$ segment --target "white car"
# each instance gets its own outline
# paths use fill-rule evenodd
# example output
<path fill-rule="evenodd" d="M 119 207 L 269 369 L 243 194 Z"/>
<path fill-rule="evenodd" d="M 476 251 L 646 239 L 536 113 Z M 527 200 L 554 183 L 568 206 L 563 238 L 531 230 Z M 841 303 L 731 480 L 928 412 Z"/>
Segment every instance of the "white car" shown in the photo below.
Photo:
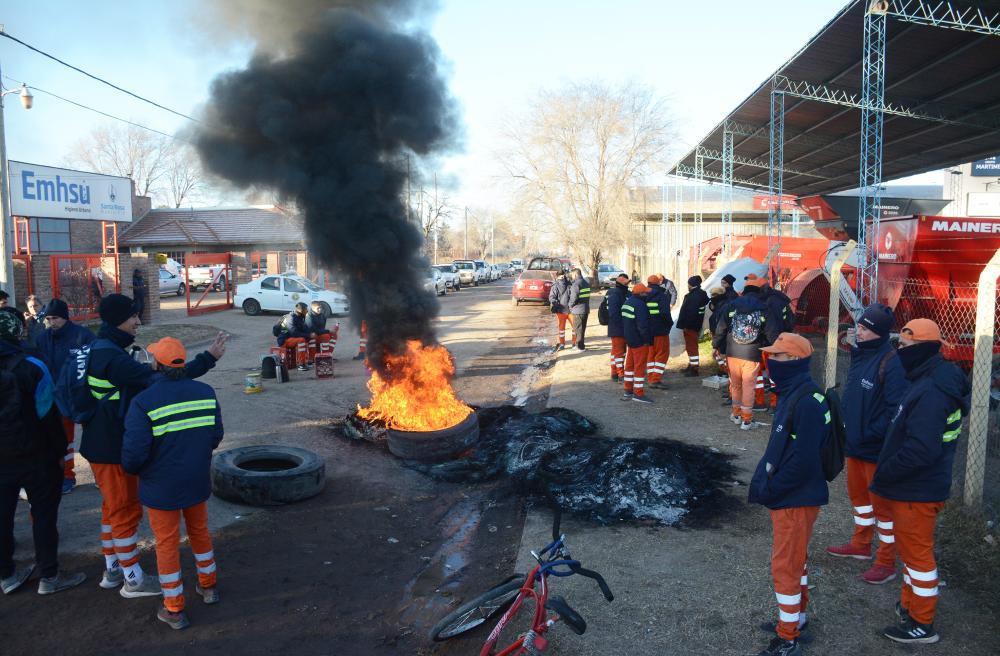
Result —
<path fill-rule="evenodd" d="M 159 292 L 160 296 L 169 295 L 183 296 L 186 291 L 186 287 L 181 277 L 162 268 L 159 268 Z"/>
<path fill-rule="evenodd" d="M 471 260 L 455 260 L 453 263 L 458 270 L 461 284 L 465 285 L 474 286 L 479 285 L 479 277 L 475 262 Z"/>
<path fill-rule="evenodd" d="M 450 289 L 457 291 L 461 288 L 461 282 L 458 270 L 456 266 L 452 264 L 438 264 L 433 267 L 439 271 L 440 271 L 447 287 Z"/>
<path fill-rule="evenodd" d="M 624 275 L 624 271 L 615 265 L 607 264 L 600 264 L 598 267 L 598 283 L 600 287 L 614 287 L 616 278 L 623 273 Z"/>
<path fill-rule="evenodd" d="M 247 315 L 255 316 L 263 312 L 287 312 L 293 310 L 296 303 L 301 302 L 308 304 L 319 300 L 327 316 L 350 314 L 350 303 L 344 294 L 319 287 L 309 280 L 296 274 L 281 274 L 261 277 L 250 282 L 238 284 L 234 302 L 236 307 L 241 307 Z"/>
<path fill-rule="evenodd" d="M 424 284 L 425 290 L 435 293 L 437 295 L 445 295 L 447 292 L 447 287 L 443 275 L 438 269 L 431 267 L 425 275 Z"/>

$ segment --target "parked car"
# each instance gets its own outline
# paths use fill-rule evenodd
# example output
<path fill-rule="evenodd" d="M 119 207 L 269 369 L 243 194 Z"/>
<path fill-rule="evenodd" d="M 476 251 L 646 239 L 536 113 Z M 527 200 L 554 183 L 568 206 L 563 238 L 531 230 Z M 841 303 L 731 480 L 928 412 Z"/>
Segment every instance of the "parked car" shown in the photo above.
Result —
<path fill-rule="evenodd" d="M 461 288 L 461 282 L 458 269 L 454 264 L 439 264 L 434 266 L 434 268 L 441 272 L 447 287 L 456 291 Z"/>
<path fill-rule="evenodd" d="M 471 260 L 455 260 L 453 263 L 458 270 L 461 284 L 474 286 L 479 284 L 479 279 L 475 262 Z"/>
<path fill-rule="evenodd" d="M 488 267 L 484 260 L 474 260 L 476 267 L 477 276 L 480 283 L 486 283 L 491 281 L 489 276 Z"/>
<path fill-rule="evenodd" d="M 424 286 L 425 290 L 432 292 L 439 296 L 447 294 L 447 287 L 442 274 L 438 269 L 432 267 L 427 270 L 424 281 Z"/>
<path fill-rule="evenodd" d="M 515 269 L 511 263 L 502 263 L 498 265 L 500 269 L 502 277 L 513 277 L 516 273 Z"/>
<path fill-rule="evenodd" d="M 491 276 L 494 281 L 501 279 L 502 275 L 502 271 L 499 265 L 493 264 L 490 267 Z"/>
<path fill-rule="evenodd" d="M 516 307 L 523 301 L 541 301 L 547 305 L 550 290 L 555 280 L 556 272 L 545 270 L 525 270 L 516 279 L 512 292 L 512 302 Z"/>
<path fill-rule="evenodd" d="M 162 268 L 159 268 L 159 292 L 160 296 L 169 295 L 183 296 L 186 292 L 186 286 L 181 277 Z"/>
<path fill-rule="evenodd" d="M 201 288 L 205 288 L 211 285 L 216 291 L 224 291 L 227 285 L 226 272 L 226 267 L 222 264 L 217 265 L 190 266 L 186 268 L 188 279 L 188 283 L 193 291 Z"/>
<path fill-rule="evenodd" d="M 611 287 L 615 285 L 615 280 L 619 275 L 624 274 L 623 270 L 615 265 L 607 264 L 600 264 L 598 267 L 598 273 L 597 275 L 599 287 Z"/>
<path fill-rule="evenodd" d="M 550 257 L 536 257 L 531 259 L 526 270 L 527 271 L 537 270 L 558 272 L 568 270 L 568 267 L 562 258 Z"/>
<path fill-rule="evenodd" d="M 514 270 L 515 274 L 522 272 L 525 268 L 523 260 L 519 259 L 512 259 L 511 262 L 512 267 Z"/>
<path fill-rule="evenodd" d="M 344 294 L 319 287 L 307 279 L 295 274 L 266 275 L 253 281 L 238 285 L 234 301 L 236 307 L 241 307 L 245 313 L 251 316 L 270 311 L 283 312 L 291 311 L 297 302 L 304 302 L 310 304 L 314 301 L 320 301 L 326 316 L 350 314 L 350 303 Z"/>

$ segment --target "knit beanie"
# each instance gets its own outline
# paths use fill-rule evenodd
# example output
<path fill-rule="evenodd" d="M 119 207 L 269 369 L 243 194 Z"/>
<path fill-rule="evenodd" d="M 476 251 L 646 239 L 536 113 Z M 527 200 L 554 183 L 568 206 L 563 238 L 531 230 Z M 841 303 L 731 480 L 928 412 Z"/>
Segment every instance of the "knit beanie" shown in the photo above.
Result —
<path fill-rule="evenodd" d="M 875 303 L 867 307 L 856 323 L 863 326 L 880 336 L 884 336 L 889 335 L 895 323 L 895 318 L 892 310 L 883 304 Z"/>
<path fill-rule="evenodd" d="M 689 286 L 696 287 L 702 285 L 702 277 L 696 275 L 689 278 L 687 282 Z"/>
<path fill-rule="evenodd" d="M 60 317 L 66 320 L 69 320 L 68 306 L 65 301 L 58 299 L 52 299 L 44 308 L 42 312 L 45 316 L 49 316 Z"/>
<path fill-rule="evenodd" d="M 132 298 L 121 294 L 114 293 L 104 297 L 100 303 L 99 310 L 100 318 L 106 323 L 112 326 L 117 327 L 139 312 Z"/>
<path fill-rule="evenodd" d="M 722 277 L 721 281 L 729 283 L 731 286 L 736 280 L 736 279 L 733 275 L 729 274 L 726 275 Z"/>
<path fill-rule="evenodd" d="M 17 310 L 8 307 L 0 308 L 0 339 L 11 341 L 16 341 L 20 339 L 23 329 L 23 321 Z"/>

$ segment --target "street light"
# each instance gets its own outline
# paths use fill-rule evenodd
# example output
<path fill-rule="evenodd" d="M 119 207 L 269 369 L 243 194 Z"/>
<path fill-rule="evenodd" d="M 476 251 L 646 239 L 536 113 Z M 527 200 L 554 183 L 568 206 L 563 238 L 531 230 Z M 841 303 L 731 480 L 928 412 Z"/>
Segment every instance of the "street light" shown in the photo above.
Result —
<path fill-rule="evenodd" d="M 22 106 L 27 110 L 33 107 L 33 96 L 27 86 L 23 82 L 20 88 L 5 90 L 2 85 L 2 71 L 0 71 L 0 198 L 0 207 L 2 211 L 0 218 L 0 250 L 3 254 L 0 258 L 0 288 L 4 289 L 9 295 L 9 302 L 12 306 L 16 304 L 16 298 L 13 283 L 13 265 L 12 252 L 8 245 L 8 236 L 11 232 L 11 213 L 8 162 L 6 152 L 4 114 L 4 97 L 10 94 L 19 94 Z"/>

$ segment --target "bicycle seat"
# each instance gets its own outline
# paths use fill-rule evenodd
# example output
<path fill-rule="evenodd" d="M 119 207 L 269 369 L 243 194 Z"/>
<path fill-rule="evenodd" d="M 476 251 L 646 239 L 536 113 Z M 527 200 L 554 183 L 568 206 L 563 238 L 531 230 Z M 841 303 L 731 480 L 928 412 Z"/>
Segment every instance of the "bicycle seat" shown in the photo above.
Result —
<path fill-rule="evenodd" d="M 585 633 L 587 626 L 586 622 L 582 616 L 570 607 L 563 597 L 559 596 L 552 596 L 546 600 L 545 607 L 558 615 L 563 622 L 576 634 L 581 635 Z"/>

